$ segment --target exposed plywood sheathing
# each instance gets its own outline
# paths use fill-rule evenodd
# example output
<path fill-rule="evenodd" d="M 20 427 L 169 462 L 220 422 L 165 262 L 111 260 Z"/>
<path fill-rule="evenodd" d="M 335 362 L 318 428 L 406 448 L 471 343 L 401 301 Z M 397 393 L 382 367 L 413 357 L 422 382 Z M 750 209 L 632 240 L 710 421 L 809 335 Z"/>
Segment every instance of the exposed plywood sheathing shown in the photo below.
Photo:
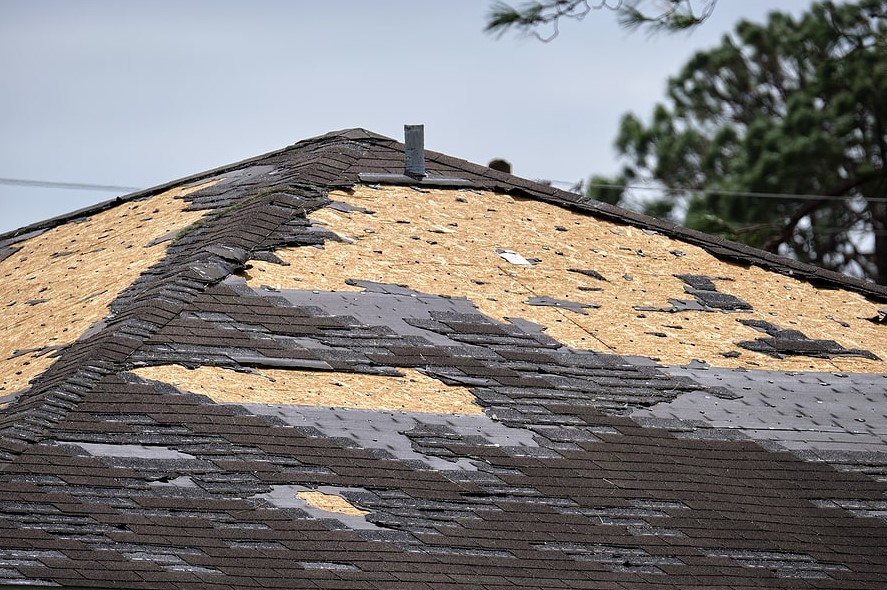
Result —
<path fill-rule="evenodd" d="M 403 377 L 307 370 L 267 369 L 254 373 L 242 373 L 216 367 L 201 367 L 191 370 L 176 364 L 135 369 L 135 373 L 142 377 L 171 384 L 182 390 L 205 395 L 217 402 L 279 404 L 454 414 L 482 414 L 482 409 L 474 403 L 474 397 L 466 387 L 444 385 L 439 381 L 411 369 L 403 369 Z"/>
<path fill-rule="evenodd" d="M 373 211 L 348 213 L 325 207 L 310 216 L 350 242 L 326 244 L 325 248 L 287 248 L 276 252 L 290 266 L 254 261 L 247 274 L 250 285 L 292 289 L 361 290 L 345 284 L 346 278 L 401 284 L 426 293 L 469 297 L 482 312 L 501 321 L 508 317 L 525 318 L 546 326 L 549 335 L 572 347 L 656 358 L 667 364 L 686 364 L 698 358 L 713 366 L 812 371 L 885 372 L 887 363 L 858 358 L 820 359 L 800 356 L 778 359 L 737 347 L 735 343 L 760 337 L 761 333 L 739 323 L 737 319 L 764 319 L 785 329 L 801 330 L 811 339 L 834 340 L 847 349 L 867 349 L 882 359 L 887 359 L 887 342 L 882 327 L 866 320 L 877 315 L 878 305 L 851 291 L 818 289 L 810 284 L 755 267 L 747 267 L 720 260 L 700 248 L 660 235 L 613 223 L 540 202 L 495 193 L 449 189 L 417 190 L 407 187 L 358 187 L 352 192 L 332 192 L 333 199 Z M 714 278 L 719 291 L 733 295 L 754 306 L 751 312 L 686 312 L 638 311 L 635 307 L 670 308 L 669 299 L 693 300 L 675 274 L 703 275 Z M 543 297 L 601 305 L 584 315 L 565 309 L 527 305 L 528 297 Z M 539 262 L 532 265 L 512 264 L 496 252 L 507 249 Z M 595 270 L 607 280 L 601 281 L 569 269 Z"/>
<path fill-rule="evenodd" d="M 169 241 L 146 247 L 153 240 L 185 227 L 199 219 L 205 212 L 184 210 L 187 205 L 180 197 L 212 184 L 207 183 L 199 186 L 174 189 L 145 200 L 124 203 L 79 222 L 70 222 L 16 244 L 21 249 L 0 263 L 2 286 L 0 293 L 0 327 L 4 335 L 0 343 L 0 395 L 20 390 L 52 364 L 54 348 L 70 344 L 82 335 L 93 323 L 107 315 L 110 302 L 142 273 L 164 257 Z"/>
<path fill-rule="evenodd" d="M 353 516 L 363 516 L 369 512 L 359 509 L 340 496 L 316 491 L 305 491 L 296 493 L 296 496 L 303 500 L 311 507 L 330 512 Z"/>

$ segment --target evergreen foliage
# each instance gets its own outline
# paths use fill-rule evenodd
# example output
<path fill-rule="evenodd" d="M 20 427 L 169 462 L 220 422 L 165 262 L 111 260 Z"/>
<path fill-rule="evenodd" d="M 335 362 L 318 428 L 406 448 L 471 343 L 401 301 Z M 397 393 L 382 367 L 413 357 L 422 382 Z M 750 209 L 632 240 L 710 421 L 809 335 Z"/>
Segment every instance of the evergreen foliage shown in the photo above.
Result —
<path fill-rule="evenodd" d="M 593 177 L 588 196 L 613 203 L 625 196 L 593 186 L 605 184 L 625 185 L 636 179 L 651 179 L 671 189 L 665 197 L 646 204 L 647 211 L 697 228 L 831 269 L 863 275 L 887 284 L 887 74 L 887 0 L 862 0 L 852 3 L 817 2 L 800 18 L 777 12 L 771 13 L 766 25 L 742 21 L 716 48 L 696 54 L 668 84 L 666 100 L 655 108 L 648 122 L 627 113 L 614 145 L 629 164 L 617 180 Z M 764 193 L 776 199 L 747 193 Z"/>
<path fill-rule="evenodd" d="M 494 2 L 488 15 L 485 31 L 502 36 L 506 31 L 514 30 L 533 35 L 543 41 L 550 41 L 559 34 L 558 24 L 561 19 L 583 20 L 592 10 L 609 9 L 615 12 L 621 25 L 630 29 L 646 27 L 653 31 L 661 30 L 672 31 L 689 29 L 703 23 L 714 10 L 717 0 L 668 0 L 664 2 L 657 0 L 547 0 L 525 2 L 516 8 L 502 1 Z M 543 35 L 538 31 L 547 29 L 548 33 Z"/>

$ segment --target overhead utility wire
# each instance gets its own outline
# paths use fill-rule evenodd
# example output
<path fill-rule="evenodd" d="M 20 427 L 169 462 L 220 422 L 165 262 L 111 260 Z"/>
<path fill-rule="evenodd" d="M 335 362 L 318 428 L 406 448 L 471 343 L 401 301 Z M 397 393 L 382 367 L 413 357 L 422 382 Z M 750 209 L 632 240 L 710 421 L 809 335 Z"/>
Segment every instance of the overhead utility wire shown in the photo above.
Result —
<path fill-rule="evenodd" d="M 779 193 L 755 192 L 723 190 L 681 188 L 634 185 L 627 185 L 596 183 L 591 183 L 583 186 L 589 187 L 657 191 L 669 193 L 682 192 L 715 194 L 727 196 L 739 196 L 757 198 L 790 199 L 797 200 L 816 200 L 849 201 L 860 197 L 846 195 L 840 196 L 834 196 L 807 194 Z M 887 202 L 887 197 L 864 197 L 867 202 Z M 577 186 L 576 182 L 560 181 L 548 181 L 550 182 L 564 185 Z"/>
<path fill-rule="evenodd" d="M 139 187 L 120 186 L 114 185 L 75 183 L 43 181 L 7 178 L 0 178 L 0 184 L 34 187 L 65 189 L 90 190 L 118 192 L 130 192 L 143 190 Z"/>
<path fill-rule="evenodd" d="M 728 196 L 741 196 L 746 197 L 803 200 L 852 200 L 858 197 L 850 196 L 833 196 L 806 194 L 756 192 L 742 191 L 696 189 L 634 185 L 625 185 L 598 183 L 589 183 L 586 187 L 640 190 L 648 190 L 672 193 L 676 192 L 711 193 Z M 142 190 L 142 187 L 96 184 L 57 182 L 7 178 L 0 177 L 0 184 L 34 187 L 83 190 L 97 190 L 115 192 L 130 192 Z M 868 202 L 887 202 L 887 197 L 864 197 Z M 549 180 L 550 183 L 563 185 L 576 186 L 576 182 Z"/>

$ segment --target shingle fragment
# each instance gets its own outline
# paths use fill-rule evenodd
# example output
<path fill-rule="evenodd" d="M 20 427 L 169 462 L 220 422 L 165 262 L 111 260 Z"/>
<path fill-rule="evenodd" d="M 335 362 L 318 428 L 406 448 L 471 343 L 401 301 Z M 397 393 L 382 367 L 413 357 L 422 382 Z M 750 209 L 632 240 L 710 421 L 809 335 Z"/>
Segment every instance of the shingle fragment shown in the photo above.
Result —
<path fill-rule="evenodd" d="M 779 358 L 789 355 L 799 355 L 823 358 L 829 358 L 847 356 L 855 356 L 875 360 L 879 360 L 877 356 L 870 351 L 859 349 L 846 349 L 835 341 L 831 340 L 816 340 L 808 338 L 802 331 L 791 329 L 785 329 L 763 320 L 739 320 L 742 324 L 769 335 L 769 338 L 759 338 L 752 341 L 737 342 L 737 346 Z"/>

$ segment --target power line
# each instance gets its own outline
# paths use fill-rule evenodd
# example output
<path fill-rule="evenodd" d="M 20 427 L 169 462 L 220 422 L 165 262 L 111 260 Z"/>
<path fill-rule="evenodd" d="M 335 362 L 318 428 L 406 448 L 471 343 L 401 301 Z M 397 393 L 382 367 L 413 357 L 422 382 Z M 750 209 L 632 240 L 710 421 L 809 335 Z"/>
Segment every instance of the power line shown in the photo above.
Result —
<path fill-rule="evenodd" d="M 0 184 L 32 187 L 64 189 L 87 190 L 118 192 L 132 192 L 142 190 L 140 187 L 135 187 L 112 185 L 98 184 L 76 183 L 58 182 L 35 180 L 4 178 L 0 178 Z"/>
<path fill-rule="evenodd" d="M 858 198 L 854 196 L 831 196 L 807 194 L 758 192 L 746 191 L 695 189 L 675 187 L 635 185 L 626 185 L 599 183 L 589 183 L 586 187 L 656 191 L 671 193 L 680 192 L 701 193 L 758 198 L 805 200 L 817 200 L 848 201 Z M 0 184 L 33 187 L 81 190 L 93 190 L 115 192 L 130 192 L 142 190 L 142 187 L 81 183 L 75 183 L 22 179 L 0 178 Z M 577 187 L 580 183 L 548 179 L 548 183 Z M 867 202 L 887 202 L 887 197 L 864 197 Z"/>
<path fill-rule="evenodd" d="M 621 189 L 656 191 L 670 193 L 683 192 L 759 198 L 806 200 L 850 201 L 860 197 L 846 195 L 840 196 L 832 196 L 808 194 L 779 193 L 720 190 L 681 188 L 662 186 L 627 185 L 596 183 L 582 185 L 587 187 Z M 864 197 L 867 202 L 887 202 L 887 197 Z M 554 184 L 568 185 L 574 187 L 579 184 L 575 182 L 563 181 L 548 181 Z"/>

